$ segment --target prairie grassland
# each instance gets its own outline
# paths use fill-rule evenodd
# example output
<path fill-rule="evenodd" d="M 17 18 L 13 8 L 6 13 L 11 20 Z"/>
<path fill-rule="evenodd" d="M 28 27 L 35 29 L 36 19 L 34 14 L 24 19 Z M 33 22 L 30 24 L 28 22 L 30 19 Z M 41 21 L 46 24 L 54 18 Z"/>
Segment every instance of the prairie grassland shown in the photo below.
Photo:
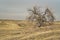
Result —
<path fill-rule="evenodd" d="M 36 24 L 33 23 L 28 21 L 22 20 L 24 21 L 20 20 L 21 21 L 13 20 L 2 20 L 4 21 L 0 20 L 0 40 L 60 40 L 60 22 L 54 22 L 54 24 L 52 25 L 41 27 L 40 28 L 34 25 Z"/>

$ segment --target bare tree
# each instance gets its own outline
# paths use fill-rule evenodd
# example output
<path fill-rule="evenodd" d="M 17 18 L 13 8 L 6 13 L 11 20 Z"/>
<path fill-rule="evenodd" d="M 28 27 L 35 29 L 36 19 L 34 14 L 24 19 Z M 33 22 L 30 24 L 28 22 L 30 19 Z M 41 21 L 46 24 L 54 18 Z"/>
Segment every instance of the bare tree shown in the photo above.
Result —
<path fill-rule="evenodd" d="M 28 20 L 35 21 L 37 22 L 37 26 L 40 27 L 44 25 L 44 23 L 45 25 L 48 20 L 49 24 L 52 24 L 53 23 L 55 18 L 54 17 L 52 13 L 48 8 L 46 9 L 44 14 L 40 11 L 41 9 L 35 6 L 34 5 L 33 9 L 29 9 L 28 12 L 29 10 L 32 14 L 28 17 Z M 47 18 L 46 19 L 46 17 L 47 17 Z"/>
<path fill-rule="evenodd" d="M 45 14 L 47 14 L 47 19 L 50 25 L 51 24 L 54 22 L 55 18 L 53 14 L 49 9 L 48 7 L 45 11 Z"/>
<path fill-rule="evenodd" d="M 33 14 L 29 16 L 28 19 L 29 20 L 35 21 L 34 20 L 38 23 L 37 24 L 39 27 L 42 26 L 45 20 L 43 19 L 45 18 L 43 14 L 43 17 L 41 14 L 43 13 L 41 13 L 39 8 L 35 6 L 34 5 L 33 9 L 29 9 L 28 11 L 29 11 Z"/>

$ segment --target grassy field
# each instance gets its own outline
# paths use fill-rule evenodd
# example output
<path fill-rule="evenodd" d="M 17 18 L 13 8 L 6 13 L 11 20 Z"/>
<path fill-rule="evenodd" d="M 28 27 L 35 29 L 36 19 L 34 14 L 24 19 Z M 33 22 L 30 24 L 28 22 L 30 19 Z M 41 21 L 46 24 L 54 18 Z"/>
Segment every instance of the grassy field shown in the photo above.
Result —
<path fill-rule="evenodd" d="M 28 21 L 22 20 L 0 20 L 0 40 L 60 40 L 60 22 L 54 22 L 54 24 L 52 25 L 41 27 L 40 28 L 34 25 L 36 24 L 33 23 Z"/>

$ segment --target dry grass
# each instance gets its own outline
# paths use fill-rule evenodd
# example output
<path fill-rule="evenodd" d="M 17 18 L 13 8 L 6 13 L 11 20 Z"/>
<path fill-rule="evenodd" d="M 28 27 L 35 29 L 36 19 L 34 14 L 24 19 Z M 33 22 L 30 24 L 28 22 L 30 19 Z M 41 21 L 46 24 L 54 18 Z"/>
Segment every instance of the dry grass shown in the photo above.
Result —
<path fill-rule="evenodd" d="M 13 20 L 5 21 L 7 20 L 3 21 L 0 21 L 0 40 L 60 40 L 60 22 L 55 22 L 54 25 L 53 25 L 42 27 L 38 28 L 40 27 L 36 27 L 34 23 L 30 22 L 23 20 L 25 21 L 16 21 L 18 20 L 14 21 L 15 20 L 11 21 Z"/>

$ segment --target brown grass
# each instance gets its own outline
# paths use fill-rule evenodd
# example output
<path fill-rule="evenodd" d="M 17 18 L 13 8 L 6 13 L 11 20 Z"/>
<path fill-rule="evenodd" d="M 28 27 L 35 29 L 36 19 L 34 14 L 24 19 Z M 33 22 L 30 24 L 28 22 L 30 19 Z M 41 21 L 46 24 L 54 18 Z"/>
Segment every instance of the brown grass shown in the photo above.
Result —
<path fill-rule="evenodd" d="M 14 21 L 10 20 L 6 21 L 6 20 L 2 22 L 2 19 L 0 22 L 0 40 L 60 40 L 60 22 L 54 22 L 54 24 L 52 25 L 41 27 L 40 28 L 36 26 L 35 27 L 35 23 L 30 22 L 23 20 L 25 21 L 16 21 L 18 20 Z"/>

